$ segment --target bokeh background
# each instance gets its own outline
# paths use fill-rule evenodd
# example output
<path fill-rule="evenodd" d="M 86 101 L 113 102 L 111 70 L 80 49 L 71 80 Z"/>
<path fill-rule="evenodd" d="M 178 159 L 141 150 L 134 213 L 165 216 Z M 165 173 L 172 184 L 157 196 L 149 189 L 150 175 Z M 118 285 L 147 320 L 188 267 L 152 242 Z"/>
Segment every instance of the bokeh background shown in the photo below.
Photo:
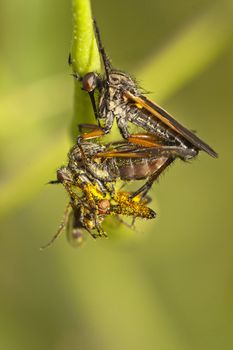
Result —
<path fill-rule="evenodd" d="M 78 349 L 113 350 L 124 349 L 197 350 L 233 349 L 233 250 L 232 199 L 232 139 L 233 15 L 232 0 L 151 1 L 147 0 L 93 1 L 93 12 L 98 21 L 106 48 L 115 66 L 130 72 L 137 77 L 141 85 L 152 92 L 151 97 L 161 104 L 189 128 L 197 130 L 199 135 L 219 153 L 219 159 L 215 160 L 202 153 L 193 163 L 187 164 L 177 161 L 152 189 L 153 200 L 152 206 L 159 216 L 156 220 L 139 222 L 135 233 L 111 220 L 109 240 L 87 240 L 83 247 L 75 249 L 68 244 L 64 235 L 48 250 L 40 252 L 39 247 L 50 239 L 60 222 L 67 199 L 62 187 L 45 185 L 47 181 L 54 178 L 57 167 L 64 163 L 70 143 L 69 134 L 73 104 L 73 83 L 67 61 L 71 38 L 71 1 L 40 0 L 24 1 L 2 0 L 0 6 L 1 31 L 0 36 L 0 111 L 1 115 L 0 142 L 1 185 L 0 216 L 1 220 L 0 251 L 0 347 L 5 350 L 22 349 Z"/>

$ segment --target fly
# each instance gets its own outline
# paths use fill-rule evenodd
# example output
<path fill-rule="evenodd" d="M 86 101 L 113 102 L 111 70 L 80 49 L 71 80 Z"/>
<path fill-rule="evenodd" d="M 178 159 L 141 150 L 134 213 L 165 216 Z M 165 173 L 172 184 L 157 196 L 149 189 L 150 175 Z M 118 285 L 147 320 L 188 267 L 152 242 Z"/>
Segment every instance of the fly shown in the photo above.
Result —
<path fill-rule="evenodd" d="M 92 131 L 83 136 L 83 138 L 98 137 L 110 132 L 115 118 L 116 119 L 118 127 L 124 139 L 128 139 L 131 135 L 129 131 L 129 122 L 156 136 L 158 140 L 167 146 L 178 147 L 192 151 L 192 158 L 196 156 L 200 150 L 205 152 L 215 158 L 219 155 L 195 134 L 186 128 L 177 121 L 166 111 L 143 95 L 136 82 L 130 75 L 119 70 L 113 68 L 102 44 L 99 29 L 94 21 L 96 37 L 100 54 L 102 58 L 104 69 L 104 75 L 102 76 L 94 72 L 89 72 L 81 79 L 83 89 L 88 92 L 91 100 L 94 112 L 98 125 L 98 129 Z M 95 96 L 95 91 L 98 91 L 98 97 Z M 81 78 L 74 74 L 77 79 Z"/>
<path fill-rule="evenodd" d="M 148 134 L 135 134 L 129 138 L 131 142 L 123 140 L 106 145 L 96 143 L 83 140 L 79 137 L 77 144 L 72 147 L 68 155 L 69 161 L 68 166 L 75 178 L 83 180 L 84 173 L 87 181 L 101 187 L 101 191 L 107 191 L 114 194 L 115 183 L 118 179 L 124 181 L 144 180 L 147 182 L 131 195 L 131 198 L 135 197 L 141 193 L 144 198 L 153 184 L 164 170 L 178 157 L 187 159 L 191 159 L 193 155 L 193 150 L 175 146 L 168 146 L 159 144 L 155 141 L 154 137 Z M 140 144 L 145 146 L 138 146 Z"/>
<path fill-rule="evenodd" d="M 68 165 L 57 170 L 57 180 L 49 182 L 55 184 L 61 183 L 65 188 L 69 196 L 69 202 L 64 213 L 63 219 L 56 233 L 48 243 L 42 249 L 46 248 L 51 245 L 64 230 L 66 229 L 69 241 L 80 244 L 83 240 L 83 230 L 88 231 L 93 238 L 103 237 L 107 237 L 107 233 L 103 229 L 102 224 L 105 218 L 112 215 L 118 217 L 122 215 L 130 217 L 134 220 L 137 218 L 152 219 L 156 217 L 156 213 L 147 206 L 148 200 L 140 195 L 131 197 L 131 193 L 124 191 L 115 191 L 114 184 L 115 177 L 109 175 L 109 182 L 101 176 L 108 170 L 99 168 L 99 171 L 96 177 L 94 177 L 83 162 L 83 154 L 78 147 L 80 157 L 77 157 L 76 147 L 73 147 L 69 155 L 69 161 Z M 94 154 L 93 149 L 89 148 L 89 156 Z M 96 144 L 89 143 L 93 147 L 96 149 Z M 124 220 L 120 219 L 121 223 Z"/>

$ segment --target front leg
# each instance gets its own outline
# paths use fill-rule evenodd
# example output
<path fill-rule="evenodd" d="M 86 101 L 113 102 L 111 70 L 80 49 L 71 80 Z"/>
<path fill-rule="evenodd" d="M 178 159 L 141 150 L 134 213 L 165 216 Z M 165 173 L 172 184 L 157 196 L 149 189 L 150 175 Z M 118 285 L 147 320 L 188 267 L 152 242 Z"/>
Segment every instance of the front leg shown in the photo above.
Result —
<path fill-rule="evenodd" d="M 122 115 L 118 115 L 120 116 L 117 116 L 116 121 L 117 119 L 117 124 L 121 134 L 124 139 L 129 139 L 127 138 L 131 135 L 130 134 L 128 130 L 128 121 L 125 116 L 124 118 Z"/>
<path fill-rule="evenodd" d="M 101 137 L 105 135 L 105 132 L 101 127 L 94 124 L 80 124 L 79 126 L 79 130 L 81 134 L 78 138 L 78 144 L 79 144 L 84 140 L 88 140 L 97 138 Z M 89 132 L 84 132 L 85 129 L 89 130 L 87 131 Z"/>
<path fill-rule="evenodd" d="M 86 132 L 87 133 L 101 128 L 98 125 L 89 123 L 81 123 L 83 124 L 79 124 L 78 127 L 79 132 L 82 134 Z"/>
<path fill-rule="evenodd" d="M 89 231 L 91 233 L 92 237 L 96 239 L 96 238 L 100 238 L 104 237 L 107 238 L 108 236 L 107 234 L 102 227 L 101 224 L 103 221 L 103 217 L 99 215 L 98 214 L 95 210 L 91 215 L 92 223 L 93 221 L 94 225 L 93 230 L 94 228 L 97 232 L 98 233 L 94 233 Z"/>
<path fill-rule="evenodd" d="M 104 110 L 100 115 L 100 121 L 99 125 L 100 125 L 104 133 L 105 134 L 111 133 L 110 132 L 111 130 L 113 125 L 114 119 L 114 115 L 112 111 L 107 109 L 109 108 L 106 106 Z M 105 116 L 104 118 L 101 116 Z"/>

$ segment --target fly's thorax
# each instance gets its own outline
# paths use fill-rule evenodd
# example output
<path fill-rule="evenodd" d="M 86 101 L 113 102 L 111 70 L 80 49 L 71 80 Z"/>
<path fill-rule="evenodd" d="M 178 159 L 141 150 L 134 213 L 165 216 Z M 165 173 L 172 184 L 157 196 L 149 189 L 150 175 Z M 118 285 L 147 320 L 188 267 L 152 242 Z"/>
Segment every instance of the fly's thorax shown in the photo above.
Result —
<path fill-rule="evenodd" d="M 127 104 L 128 100 L 125 96 L 123 92 L 128 91 L 135 95 L 138 95 L 138 88 L 136 82 L 127 74 L 123 72 L 119 71 L 112 71 L 109 76 L 109 87 L 110 95 L 113 98 L 119 103 L 123 104 L 123 103 Z"/>
<path fill-rule="evenodd" d="M 108 177 L 108 182 L 115 182 L 117 178 L 120 178 L 120 174 L 119 169 L 117 162 L 117 158 L 106 158 L 104 162 L 104 168 L 106 172 L 107 175 L 108 173 L 108 176 L 106 176 L 106 180 Z"/>
<path fill-rule="evenodd" d="M 79 149 L 78 145 L 74 145 L 71 149 L 68 155 L 68 158 L 70 162 L 78 162 L 82 161 L 82 156 L 80 148 Z"/>
<path fill-rule="evenodd" d="M 111 177 L 109 180 L 109 176 L 110 177 L 108 170 L 105 166 L 104 164 L 99 164 L 93 161 L 94 162 L 89 162 L 87 165 L 87 170 L 92 174 L 94 178 L 96 178 L 100 180 L 107 181 L 112 181 Z"/>
<path fill-rule="evenodd" d="M 80 146 L 77 144 L 71 148 L 71 149 L 68 156 L 69 160 L 83 163 L 84 161 L 83 157 L 83 153 L 87 159 L 94 156 L 95 155 L 99 152 L 101 152 L 105 150 L 105 147 L 95 143 L 87 141 L 83 141 L 80 145 Z"/>
<path fill-rule="evenodd" d="M 109 85 L 116 88 L 117 89 L 131 90 L 136 88 L 136 84 L 134 80 L 127 74 L 121 71 L 116 70 L 112 70 L 109 75 Z"/>
<path fill-rule="evenodd" d="M 103 117 L 107 113 L 113 112 L 114 115 L 118 115 L 124 111 L 128 102 L 123 93 L 125 91 L 129 91 L 134 94 L 138 95 L 138 89 L 136 84 L 134 80 L 127 74 L 123 72 L 115 70 L 112 70 L 109 74 L 109 81 L 105 84 L 101 90 L 100 96 L 99 103 L 100 116 Z"/>
<path fill-rule="evenodd" d="M 121 89 L 120 91 L 119 87 L 114 86 L 110 86 L 105 90 L 104 90 L 99 99 L 99 114 L 100 118 L 107 119 L 109 119 L 109 114 L 115 114 L 116 109 L 124 103 L 123 99 L 122 98 Z"/>

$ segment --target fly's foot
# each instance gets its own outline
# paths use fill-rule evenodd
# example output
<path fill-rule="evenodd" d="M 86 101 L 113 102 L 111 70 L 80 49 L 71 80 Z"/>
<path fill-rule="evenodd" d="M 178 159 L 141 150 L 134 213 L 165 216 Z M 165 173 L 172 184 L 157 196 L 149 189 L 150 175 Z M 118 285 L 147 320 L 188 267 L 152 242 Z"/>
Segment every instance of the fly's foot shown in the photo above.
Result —
<path fill-rule="evenodd" d="M 97 233 L 95 233 L 91 232 L 92 239 L 93 238 L 95 239 L 100 238 L 104 238 L 102 237 L 107 238 L 108 238 L 108 237 L 107 233 L 103 230 L 102 230 Z"/>

